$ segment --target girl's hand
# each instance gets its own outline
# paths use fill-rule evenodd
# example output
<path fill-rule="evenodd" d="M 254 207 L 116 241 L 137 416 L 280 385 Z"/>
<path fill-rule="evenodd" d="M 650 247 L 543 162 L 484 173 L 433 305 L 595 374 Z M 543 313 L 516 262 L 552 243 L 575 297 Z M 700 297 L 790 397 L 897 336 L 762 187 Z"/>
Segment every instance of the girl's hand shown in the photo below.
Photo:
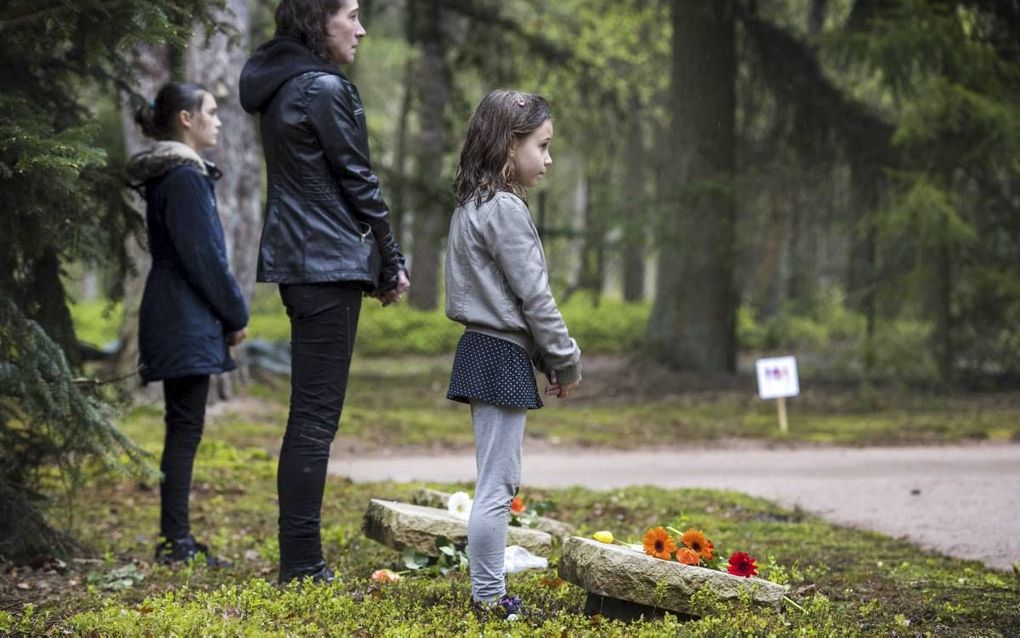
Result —
<path fill-rule="evenodd" d="M 556 374 L 554 370 L 551 370 L 546 374 L 549 385 L 548 384 L 543 393 L 547 396 L 559 396 L 560 387 L 556 379 Z"/>
<path fill-rule="evenodd" d="M 247 334 L 245 327 L 240 330 L 235 332 L 231 332 L 226 334 L 226 340 L 228 345 L 232 347 L 240 345 L 245 339 Z"/>
<path fill-rule="evenodd" d="M 581 378 L 579 378 L 574 381 L 566 385 L 559 385 L 559 393 L 557 396 L 562 399 L 567 399 L 574 389 L 575 389 L 579 386 L 581 382 Z"/>
<path fill-rule="evenodd" d="M 547 396 L 555 396 L 562 399 L 568 398 L 574 389 L 579 386 L 581 382 L 581 377 L 566 385 L 559 384 L 556 380 L 555 371 L 551 371 L 548 376 L 550 383 L 544 391 Z"/>

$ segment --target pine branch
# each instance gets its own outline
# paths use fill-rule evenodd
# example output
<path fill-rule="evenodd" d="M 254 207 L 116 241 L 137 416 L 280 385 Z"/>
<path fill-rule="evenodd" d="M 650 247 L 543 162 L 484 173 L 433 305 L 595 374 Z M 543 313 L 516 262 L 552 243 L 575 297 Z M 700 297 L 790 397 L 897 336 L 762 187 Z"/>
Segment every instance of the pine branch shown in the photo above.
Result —
<path fill-rule="evenodd" d="M 781 102 L 796 114 L 797 142 L 801 147 L 812 144 L 822 144 L 833 137 L 837 138 L 841 146 L 849 150 L 853 162 L 890 162 L 892 153 L 890 141 L 894 129 L 865 105 L 846 96 L 826 77 L 812 49 L 790 33 L 755 16 L 744 15 L 742 19 L 748 43 L 754 53 L 748 57 L 760 68 L 762 79 Z"/>
<path fill-rule="evenodd" d="M 439 5 L 444 8 L 475 22 L 483 23 L 505 30 L 527 42 L 533 52 L 549 61 L 564 63 L 573 59 L 575 54 L 569 49 L 561 46 L 552 41 L 525 29 L 521 24 L 514 20 L 500 15 L 493 11 L 487 11 L 479 7 L 471 0 L 439 0 Z"/>
<path fill-rule="evenodd" d="M 83 8 L 70 3 L 53 4 L 11 17 L 0 18 L 0 33 L 10 29 L 18 27 L 69 11 L 80 12 Z M 128 0 L 108 0 L 86 8 L 95 11 L 105 11 L 127 3 Z"/>

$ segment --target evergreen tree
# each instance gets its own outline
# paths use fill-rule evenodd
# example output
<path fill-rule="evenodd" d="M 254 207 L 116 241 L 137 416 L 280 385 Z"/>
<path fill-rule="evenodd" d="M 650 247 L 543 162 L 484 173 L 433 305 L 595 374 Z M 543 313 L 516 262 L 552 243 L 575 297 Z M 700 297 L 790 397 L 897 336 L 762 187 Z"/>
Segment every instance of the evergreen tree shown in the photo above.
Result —
<path fill-rule="evenodd" d="M 1020 264 L 1016 185 L 1020 176 L 1020 5 L 1014 2 L 927 0 L 899 0 L 890 3 L 856 3 L 843 34 L 831 42 L 831 50 L 844 60 L 844 64 L 880 84 L 891 98 L 885 108 L 896 125 L 891 141 L 902 160 L 890 174 L 889 205 L 874 215 L 870 222 L 879 241 L 878 258 L 884 262 L 884 274 L 892 283 L 885 291 L 890 298 L 910 298 L 917 313 L 931 324 L 931 358 L 941 382 L 952 383 L 962 369 L 980 374 L 1020 372 L 1017 346 L 1020 341 Z"/>
<path fill-rule="evenodd" d="M 75 479 L 82 464 L 92 457 L 114 466 L 123 451 L 135 462 L 140 456 L 108 421 L 101 399 L 74 383 L 72 373 L 78 362 L 76 343 L 61 279 L 61 265 L 76 259 L 125 271 L 124 237 L 140 228 L 140 219 L 125 202 L 121 166 L 109 166 L 97 143 L 96 102 L 101 91 L 129 87 L 130 67 L 124 53 L 138 43 L 167 41 L 182 44 L 190 37 L 193 20 L 215 29 L 210 11 L 223 5 L 195 0 L 49 0 L 9 0 L 0 7 L 0 232 L 4 246 L 0 254 L 0 501 L 3 505 L 0 529 L 0 555 L 20 561 L 42 552 L 66 552 L 71 546 L 66 537 L 50 529 L 42 516 L 40 496 L 46 467 L 57 466 L 66 478 Z"/>

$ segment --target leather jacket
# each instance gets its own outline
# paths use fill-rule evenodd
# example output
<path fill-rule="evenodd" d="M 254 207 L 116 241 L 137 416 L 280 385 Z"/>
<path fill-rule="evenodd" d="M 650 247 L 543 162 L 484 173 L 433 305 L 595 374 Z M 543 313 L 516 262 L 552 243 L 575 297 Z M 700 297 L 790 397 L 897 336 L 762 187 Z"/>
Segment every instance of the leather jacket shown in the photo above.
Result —
<path fill-rule="evenodd" d="M 336 69 L 315 57 L 296 40 L 280 36 L 260 47 L 242 70 L 240 89 L 242 106 L 250 112 L 260 112 L 260 126 L 268 179 L 267 201 L 258 262 L 257 280 L 263 282 L 292 283 L 347 282 L 361 283 L 368 291 L 383 292 L 396 287 L 398 272 L 405 269 L 404 258 L 390 228 L 388 209 L 371 165 L 363 105 L 355 86 Z"/>

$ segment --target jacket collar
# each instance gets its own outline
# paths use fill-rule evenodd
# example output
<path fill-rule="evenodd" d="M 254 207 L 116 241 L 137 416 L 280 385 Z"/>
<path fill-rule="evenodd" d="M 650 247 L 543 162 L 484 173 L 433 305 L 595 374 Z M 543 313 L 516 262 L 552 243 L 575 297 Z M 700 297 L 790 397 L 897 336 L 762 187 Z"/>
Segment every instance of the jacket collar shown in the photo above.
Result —
<path fill-rule="evenodd" d="M 218 179 L 223 174 L 214 164 L 205 160 L 191 147 L 183 143 L 171 140 L 157 141 L 152 147 L 133 156 L 129 161 L 127 171 L 133 183 L 141 184 L 149 180 L 162 175 L 180 166 L 187 165 L 192 166 L 211 179 Z"/>

